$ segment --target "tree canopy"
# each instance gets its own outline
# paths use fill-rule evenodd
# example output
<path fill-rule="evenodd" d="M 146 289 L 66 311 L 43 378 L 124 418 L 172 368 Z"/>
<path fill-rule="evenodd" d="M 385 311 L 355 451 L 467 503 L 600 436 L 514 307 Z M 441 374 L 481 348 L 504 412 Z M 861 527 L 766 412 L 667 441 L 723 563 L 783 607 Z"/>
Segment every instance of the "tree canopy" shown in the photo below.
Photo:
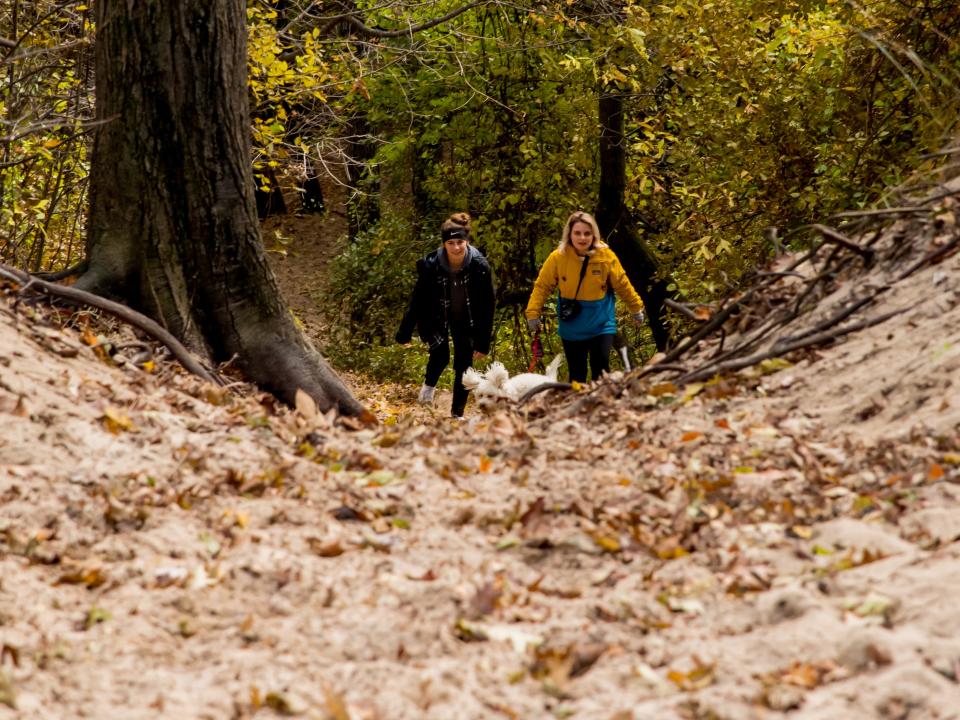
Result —
<path fill-rule="evenodd" d="M 597 209 L 602 161 L 599 97 L 613 92 L 622 103 L 623 208 L 657 262 L 663 283 L 690 302 L 705 302 L 733 288 L 775 249 L 771 236 L 804 243 L 802 226 L 839 210 L 891 202 L 887 189 L 943 163 L 940 151 L 957 127 L 958 18 L 949 0 L 934 0 L 920 7 L 886 0 L 871 4 L 774 0 L 726 0 L 716 3 L 562 2 L 523 7 L 500 2 L 332 3 L 297 0 L 252 0 L 247 4 L 248 72 L 254 176 L 261 191 L 281 190 L 293 198 L 305 179 L 328 173 L 349 187 L 350 242 L 332 278 L 342 312 L 335 324 L 374 347 L 387 341 L 407 287 L 411 257 L 433 246 L 439 219 L 458 208 L 476 217 L 477 240 L 497 271 L 498 291 L 505 307 L 525 296 L 538 264 L 558 238 L 560 222 L 573 208 Z M 0 102 L 2 120 L 2 260 L 33 270 L 62 268 L 79 260 L 86 221 L 85 191 L 93 130 L 91 52 L 94 29 L 84 6 L 38 1 L 12 3 L 0 16 L 5 83 Z"/>

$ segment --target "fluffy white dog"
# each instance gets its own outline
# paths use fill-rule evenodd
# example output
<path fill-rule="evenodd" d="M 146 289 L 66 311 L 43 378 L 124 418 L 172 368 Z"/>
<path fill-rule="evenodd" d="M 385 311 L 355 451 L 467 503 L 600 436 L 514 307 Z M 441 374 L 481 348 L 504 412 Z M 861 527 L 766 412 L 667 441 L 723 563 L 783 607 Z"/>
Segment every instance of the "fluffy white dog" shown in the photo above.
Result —
<path fill-rule="evenodd" d="M 544 374 L 534 373 L 522 373 L 511 377 L 503 364 L 498 361 L 491 363 L 486 372 L 482 373 L 473 368 L 468 368 L 463 375 L 462 382 L 467 389 L 472 391 L 478 396 L 478 400 L 503 398 L 515 403 L 531 390 L 546 383 L 556 383 L 558 370 L 563 358 L 562 354 L 558 354 L 548 365 Z"/>

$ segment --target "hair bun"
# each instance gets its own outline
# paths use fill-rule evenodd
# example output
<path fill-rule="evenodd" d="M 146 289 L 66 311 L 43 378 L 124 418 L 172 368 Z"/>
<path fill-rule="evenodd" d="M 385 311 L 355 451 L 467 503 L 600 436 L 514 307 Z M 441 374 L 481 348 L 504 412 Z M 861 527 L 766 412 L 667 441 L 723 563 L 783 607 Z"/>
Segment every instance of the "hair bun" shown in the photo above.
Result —
<path fill-rule="evenodd" d="M 470 229 L 471 218 L 468 212 L 459 212 L 451 215 L 441 224 L 441 236 L 444 240 L 453 237 L 465 237 L 469 235 L 471 228 Z"/>

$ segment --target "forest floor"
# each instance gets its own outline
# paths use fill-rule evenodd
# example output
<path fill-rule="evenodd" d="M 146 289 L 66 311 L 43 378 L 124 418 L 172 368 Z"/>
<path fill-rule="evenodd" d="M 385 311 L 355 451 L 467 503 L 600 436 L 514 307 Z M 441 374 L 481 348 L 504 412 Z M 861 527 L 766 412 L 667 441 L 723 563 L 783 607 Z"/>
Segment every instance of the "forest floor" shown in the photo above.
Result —
<path fill-rule="evenodd" d="M 876 249 L 868 267 L 855 255 L 836 272 L 824 273 L 825 263 L 780 257 L 764 302 L 731 318 L 723 345 L 729 349 L 823 275 L 817 308 L 797 319 L 815 337 L 830 316 L 868 294 L 866 317 L 888 319 L 701 382 L 673 384 L 670 373 L 615 375 L 577 392 L 540 394 L 521 408 L 501 406 L 462 423 L 409 406 L 410 390 L 353 383 L 362 400 L 375 396 L 380 425 L 356 430 L 311 412 L 289 410 L 245 384 L 226 390 L 204 385 L 128 327 L 93 314 L 19 302 L 14 285 L 0 285 L 0 718 L 240 718 L 285 716 L 340 720 L 575 718 L 608 720 L 794 718 L 826 720 L 960 718 L 960 267 L 956 203 L 949 197 L 853 240 Z M 276 270 L 290 301 L 310 332 L 323 325 L 309 310 L 328 250 L 313 247 L 328 231 L 292 235 L 285 250 L 303 272 Z M 680 360 L 688 369 L 712 361 L 720 341 L 709 340 Z M 798 330 L 777 327 L 755 347 Z"/>

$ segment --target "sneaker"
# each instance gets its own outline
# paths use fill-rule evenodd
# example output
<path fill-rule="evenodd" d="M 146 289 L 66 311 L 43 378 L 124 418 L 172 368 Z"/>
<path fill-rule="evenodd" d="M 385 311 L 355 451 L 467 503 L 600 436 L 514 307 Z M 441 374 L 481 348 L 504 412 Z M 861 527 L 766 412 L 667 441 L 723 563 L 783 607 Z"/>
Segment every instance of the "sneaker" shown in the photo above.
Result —
<path fill-rule="evenodd" d="M 436 387 L 430 386 L 424 384 L 421 388 L 418 397 L 417 402 L 422 405 L 429 406 L 433 405 Z"/>

